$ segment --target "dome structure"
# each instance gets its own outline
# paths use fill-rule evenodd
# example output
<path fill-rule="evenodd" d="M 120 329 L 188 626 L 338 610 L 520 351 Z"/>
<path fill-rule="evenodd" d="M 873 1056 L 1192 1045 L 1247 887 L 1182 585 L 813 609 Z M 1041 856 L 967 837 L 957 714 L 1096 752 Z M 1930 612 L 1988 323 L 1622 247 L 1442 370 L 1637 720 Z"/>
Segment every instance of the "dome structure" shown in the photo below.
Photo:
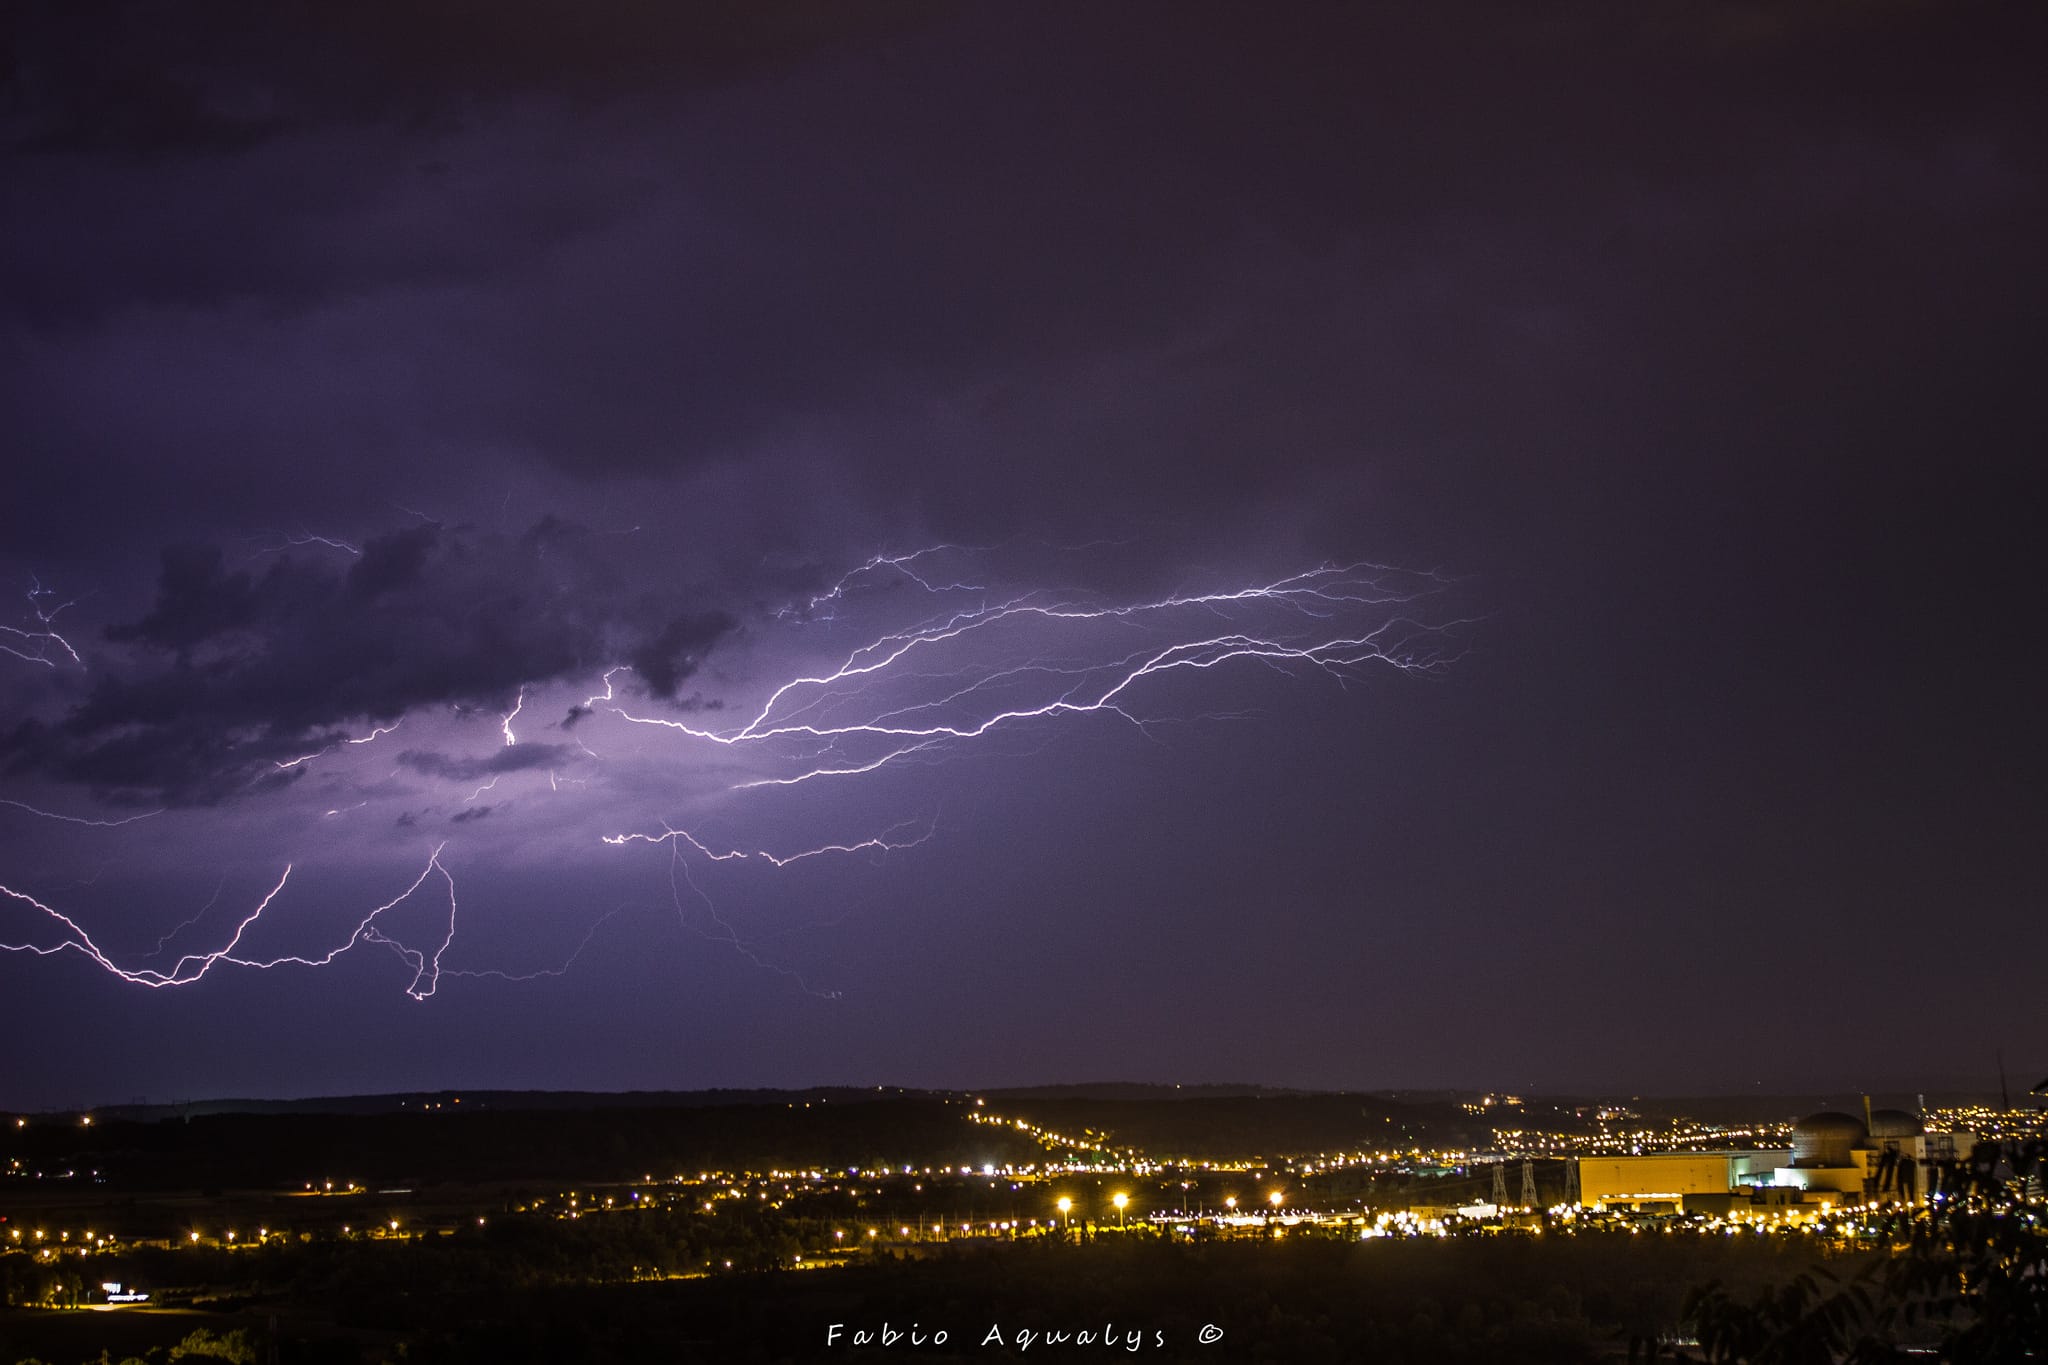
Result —
<path fill-rule="evenodd" d="M 1926 1131 L 1919 1117 L 1909 1112 L 1895 1109 L 1883 1109 L 1872 1112 L 1868 1136 L 1873 1139 L 1899 1139 L 1923 1136 Z"/>
<path fill-rule="evenodd" d="M 1853 1165 L 1852 1152 L 1867 1145 L 1868 1134 L 1863 1122 L 1849 1114 L 1831 1111 L 1811 1115 L 1799 1121 L 1793 1128 L 1793 1168 L 1837 1168 Z"/>

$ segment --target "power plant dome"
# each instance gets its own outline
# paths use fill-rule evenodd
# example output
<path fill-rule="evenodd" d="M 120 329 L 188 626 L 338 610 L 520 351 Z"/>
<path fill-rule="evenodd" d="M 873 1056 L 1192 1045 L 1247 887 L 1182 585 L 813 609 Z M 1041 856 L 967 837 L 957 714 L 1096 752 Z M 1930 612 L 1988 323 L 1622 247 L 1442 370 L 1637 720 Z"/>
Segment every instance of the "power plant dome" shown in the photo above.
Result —
<path fill-rule="evenodd" d="M 1866 1146 L 1868 1134 L 1863 1122 L 1849 1114 L 1837 1112 L 1823 1112 L 1800 1120 L 1793 1128 L 1793 1166 L 1797 1168 L 1838 1168 L 1853 1165 L 1853 1151 Z"/>
<path fill-rule="evenodd" d="M 1872 1112 L 1868 1135 L 1873 1139 L 1897 1139 L 1924 1136 L 1925 1130 L 1919 1117 L 1906 1111 L 1891 1109 L 1883 1109 Z"/>

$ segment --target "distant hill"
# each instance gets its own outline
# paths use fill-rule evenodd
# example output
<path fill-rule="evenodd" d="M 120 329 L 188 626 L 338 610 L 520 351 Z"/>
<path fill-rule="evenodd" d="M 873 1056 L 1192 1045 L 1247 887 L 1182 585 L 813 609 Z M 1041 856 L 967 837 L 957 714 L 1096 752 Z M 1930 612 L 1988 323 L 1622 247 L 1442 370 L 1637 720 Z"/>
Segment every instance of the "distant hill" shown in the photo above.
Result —
<path fill-rule="evenodd" d="M 1455 1092 L 1339 1093 L 1227 1084 L 1180 1086 L 1101 1082 L 964 1092 L 923 1091 L 897 1087 L 625 1092 L 454 1090 L 281 1100 L 222 1099 L 190 1104 L 114 1106 L 94 1111 L 90 1126 L 74 1114 L 52 1115 L 7 1130 L 0 1152 L 32 1171 L 76 1171 L 134 1188 L 293 1187 L 328 1179 L 390 1184 L 625 1179 L 709 1170 L 972 1166 L 1045 1160 L 1047 1151 L 1024 1129 L 967 1121 L 974 1114 L 1026 1122 L 1084 1146 L 1133 1150 L 1156 1160 L 1275 1160 L 1321 1153 L 1479 1148 L 1491 1144 L 1496 1124 L 1584 1131 L 1593 1106 L 1621 1104 L 1652 1120 L 1682 1115 L 1710 1122 L 1785 1121 L 1829 1107 L 1860 1114 L 1861 1095 L 1572 1099 L 1551 1097 L 1485 1109 Z M 1917 1097 L 1878 1093 L 1873 1107 L 1912 1107 Z"/>
<path fill-rule="evenodd" d="M 469 1089 L 286 1099 L 225 1098 L 162 1104 L 147 1103 L 101 1106 L 90 1111 L 99 1119 L 151 1122 L 161 1119 L 231 1114 L 308 1114 L 367 1115 L 448 1110 L 480 1111 L 707 1108 L 811 1102 L 854 1103 L 904 1097 L 945 1097 L 950 1093 L 894 1087 L 815 1087 L 806 1089 L 731 1089 L 605 1092 Z"/>
<path fill-rule="evenodd" d="M 1401 1104 L 1366 1094 L 1273 1091 L 1231 1094 L 1231 1088 L 1153 1091 L 1143 1097 L 1065 1094 L 1062 1087 L 1049 1087 L 1045 1096 L 988 1094 L 989 1112 L 1021 1119 L 1071 1138 L 1095 1133 L 1106 1146 L 1138 1149 L 1150 1157 L 1208 1159 L 1263 1157 L 1474 1142 L 1486 1134 L 1485 1125 L 1452 1106 Z"/>
<path fill-rule="evenodd" d="M 724 1169 L 824 1169 L 985 1164 L 1037 1160 L 1042 1149 L 1021 1133 L 968 1123 L 963 1099 L 865 1092 L 852 1102 L 823 1092 L 771 1092 L 792 1097 L 772 1102 L 652 1104 L 616 1097 L 615 1102 L 577 1107 L 567 1101 L 514 1108 L 463 1105 L 421 1109 L 410 1096 L 406 1107 L 346 1114 L 316 1107 L 288 1112 L 184 1114 L 143 1119 L 98 1116 L 90 1127 L 74 1121 L 31 1123 L 0 1140 L 31 1170 L 95 1172 L 117 1186 L 136 1188 L 297 1188 L 313 1182 L 420 1185 L 538 1180 L 633 1180 Z"/>
<path fill-rule="evenodd" d="M 1092 1082 L 978 1090 L 972 1094 L 990 1099 L 1015 1100 L 1081 1099 L 1111 1101 L 1168 1101 L 1201 1098 L 1218 1098 L 1317 1094 L 1322 1092 L 1247 1084 L 1214 1083 L 1190 1085 L 1126 1082 Z"/>

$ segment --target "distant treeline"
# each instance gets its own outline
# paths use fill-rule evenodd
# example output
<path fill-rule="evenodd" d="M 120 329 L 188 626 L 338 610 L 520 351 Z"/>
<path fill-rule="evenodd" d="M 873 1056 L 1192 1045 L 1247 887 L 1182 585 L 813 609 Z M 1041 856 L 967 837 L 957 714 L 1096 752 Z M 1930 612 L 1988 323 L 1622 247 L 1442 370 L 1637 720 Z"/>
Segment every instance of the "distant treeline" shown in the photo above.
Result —
<path fill-rule="evenodd" d="M 1485 1140 L 1484 1124 L 1447 1106 L 1401 1105 L 1359 1094 L 1219 1095 L 1165 1091 L 1159 1099 L 996 1097 L 984 1109 L 956 1096 L 854 1092 L 777 1102 L 611 1105 L 585 1108 L 453 1106 L 358 1112 L 238 1112 L 141 1119 L 102 1115 L 92 1124 L 46 1120 L 0 1134 L 0 1148 L 30 1170 L 98 1172 L 114 1185 L 135 1190 L 289 1187 L 328 1179 L 374 1184 L 532 1180 L 605 1181 L 721 1170 L 958 1166 L 1043 1160 L 1047 1149 L 1009 1126 L 968 1123 L 969 1113 L 1028 1121 L 1070 1138 L 1096 1133 L 1108 1148 L 1135 1148 L 1154 1158 L 1219 1159 L 1463 1144 Z"/>
<path fill-rule="evenodd" d="M 149 1122 L 99 1121 L 92 1125 L 36 1123 L 0 1137 L 0 1144 L 29 1170 L 99 1172 L 112 1186 L 137 1190 L 286 1187 L 329 1179 L 377 1184 L 553 1179 L 569 1181 L 633 1180 L 721 1169 L 782 1169 L 984 1164 L 1036 1160 L 1042 1149 L 1019 1133 L 969 1124 L 959 1101 L 912 1098 L 713 1107 L 575 1110 L 449 1110 L 362 1115 L 224 1114 Z"/>
<path fill-rule="evenodd" d="M 990 1098 L 988 1112 L 1025 1120 L 1073 1138 L 1088 1130 L 1106 1134 L 1111 1146 L 1135 1148 L 1156 1159 L 1269 1157 L 1327 1152 L 1403 1149 L 1411 1145 L 1464 1145 L 1491 1140 L 1486 1125 L 1447 1105 L 1403 1105 L 1367 1095 L 1325 1093 L 1186 1097 L 1166 1099 Z"/>

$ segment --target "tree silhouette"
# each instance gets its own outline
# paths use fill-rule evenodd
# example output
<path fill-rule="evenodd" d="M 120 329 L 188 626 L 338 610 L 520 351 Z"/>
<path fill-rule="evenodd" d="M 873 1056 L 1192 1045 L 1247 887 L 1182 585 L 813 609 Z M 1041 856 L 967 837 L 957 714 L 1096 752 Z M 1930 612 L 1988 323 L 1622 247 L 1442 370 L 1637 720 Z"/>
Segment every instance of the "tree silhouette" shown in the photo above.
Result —
<path fill-rule="evenodd" d="M 1935 1344 L 1941 1360 L 1956 1365 L 2006 1365 L 2048 1358 L 2048 1212 L 2039 1195 L 2041 1177 L 2048 1172 L 2048 1142 L 1979 1143 L 1966 1160 L 1936 1166 L 1928 1203 L 1895 1210 L 1881 1228 L 1895 1251 L 1847 1280 L 1817 1268 L 1744 1302 L 1713 1282 L 1690 1295 L 1686 1311 L 1708 1360 L 1724 1365 L 1862 1365 L 1927 1359 L 1924 1350 L 1908 1355 L 1907 1345 Z M 1659 1351 L 1638 1342 L 1631 1358 L 1653 1358 Z"/>

